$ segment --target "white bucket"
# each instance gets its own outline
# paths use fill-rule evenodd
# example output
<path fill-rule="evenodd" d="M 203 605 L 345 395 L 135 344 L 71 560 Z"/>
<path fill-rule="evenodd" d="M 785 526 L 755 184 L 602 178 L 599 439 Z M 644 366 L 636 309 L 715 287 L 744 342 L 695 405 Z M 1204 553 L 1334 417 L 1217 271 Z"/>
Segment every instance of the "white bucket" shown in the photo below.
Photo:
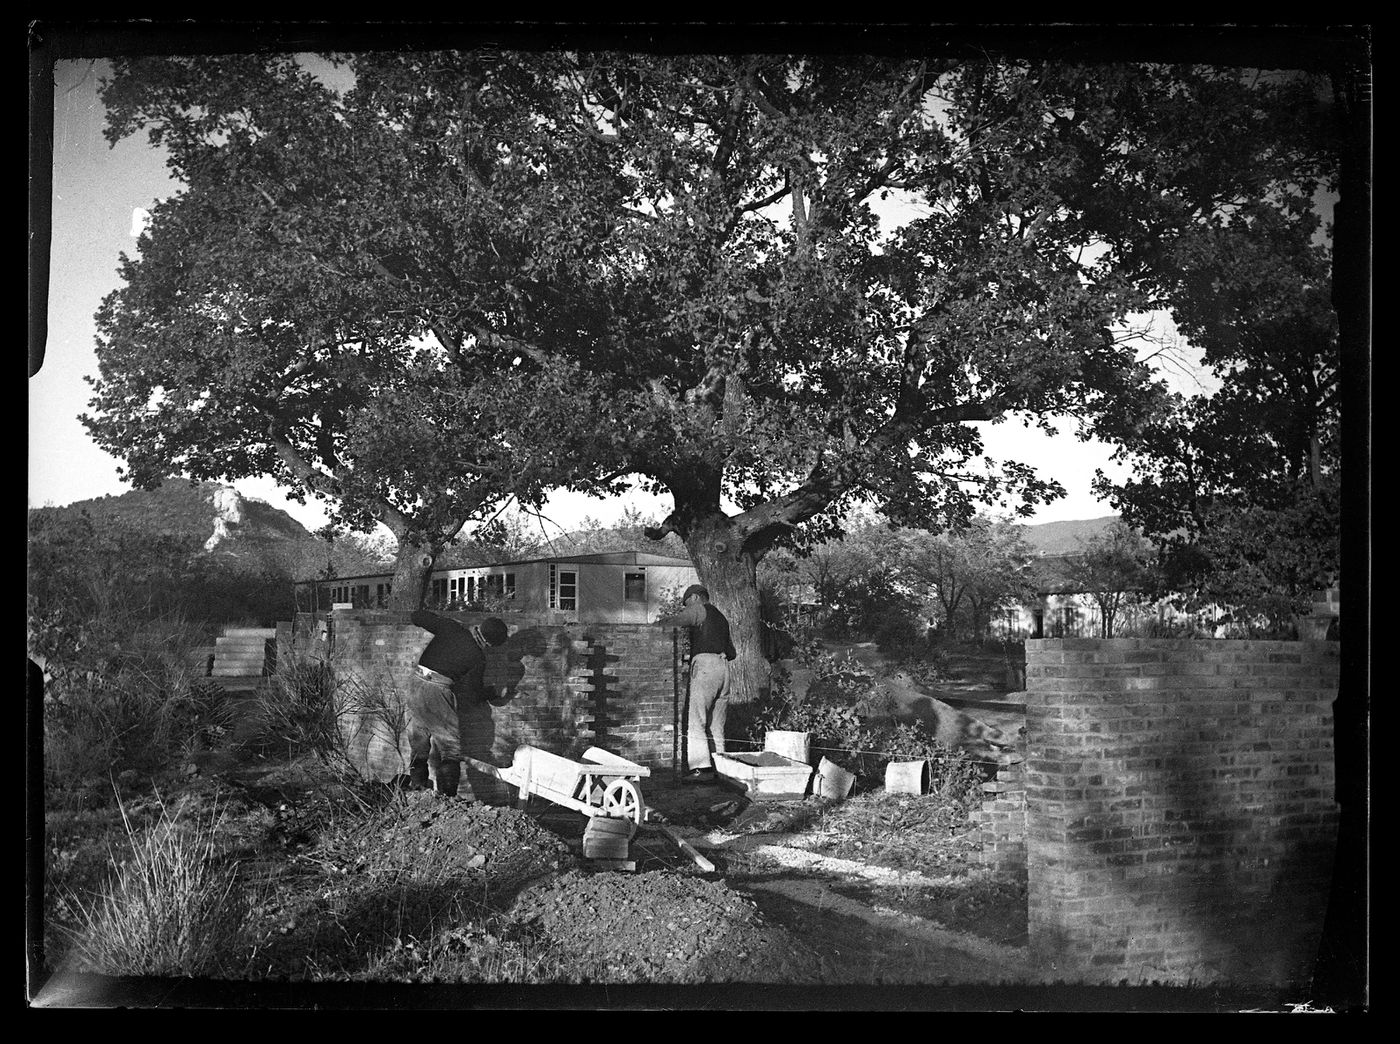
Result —
<path fill-rule="evenodd" d="M 928 792 L 930 769 L 927 759 L 913 762 L 892 762 L 887 764 L 885 776 L 885 791 L 889 794 L 911 794 L 922 795 Z"/>
<path fill-rule="evenodd" d="M 770 730 L 765 733 L 764 742 L 764 749 L 803 764 L 810 764 L 810 732 L 800 731 Z"/>
<path fill-rule="evenodd" d="M 818 794 L 823 797 L 838 800 L 846 798 L 850 792 L 855 781 L 856 776 L 823 756 L 818 766 L 816 785 Z"/>

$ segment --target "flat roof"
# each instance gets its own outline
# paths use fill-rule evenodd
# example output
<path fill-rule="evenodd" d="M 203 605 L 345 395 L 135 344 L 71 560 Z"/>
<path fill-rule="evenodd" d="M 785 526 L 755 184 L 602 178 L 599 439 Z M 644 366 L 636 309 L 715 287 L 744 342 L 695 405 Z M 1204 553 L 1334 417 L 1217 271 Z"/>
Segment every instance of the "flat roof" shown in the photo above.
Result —
<path fill-rule="evenodd" d="M 501 570 L 514 566 L 543 563 L 654 566 L 676 566 L 694 568 L 691 560 L 635 551 L 622 551 L 586 554 L 554 556 L 470 566 L 451 566 L 432 569 L 429 575 L 454 572 Z M 389 571 L 336 577 L 327 579 L 319 578 L 294 581 L 299 584 L 315 584 L 330 585 L 357 580 L 374 580 L 391 578 L 393 574 Z"/>

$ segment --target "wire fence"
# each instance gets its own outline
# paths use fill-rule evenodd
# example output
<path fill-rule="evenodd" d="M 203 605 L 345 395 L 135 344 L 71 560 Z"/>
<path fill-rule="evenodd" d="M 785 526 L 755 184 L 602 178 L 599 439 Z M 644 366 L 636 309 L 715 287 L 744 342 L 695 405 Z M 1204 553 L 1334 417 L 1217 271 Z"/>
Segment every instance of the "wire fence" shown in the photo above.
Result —
<path fill-rule="evenodd" d="M 965 751 L 955 751 L 950 755 L 939 757 L 913 758 L 905 752 L 869 750 L 852 748 L 845 748 L 810 745 L 810 750 L 833 754 L 869 756 L 887 758 L 892 760 L 900 758 L 935 761 L 961 756 L 972 762 L 985 765 L 1001 765 L 1002 761 L 996 758 L 989 758 Z M 741 745 L 760 750 L 764 745 L 754 740 L 725 738 L 726 746 Z"/>

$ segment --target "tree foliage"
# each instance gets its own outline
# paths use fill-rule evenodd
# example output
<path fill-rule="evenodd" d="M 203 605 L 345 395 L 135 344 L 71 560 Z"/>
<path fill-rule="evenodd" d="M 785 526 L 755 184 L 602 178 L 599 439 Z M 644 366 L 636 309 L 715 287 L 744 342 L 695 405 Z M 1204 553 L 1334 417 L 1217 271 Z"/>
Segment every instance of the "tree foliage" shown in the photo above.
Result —
<path fill-rule="evenodd" d="M 272 573 L 247 571 L 205 553 L 200 539 L 159 532 L 110 518 L 97 525 L 85 511 L 75 514 L 33 508 L 28 514 L 26 615 L 28 654 L 38 660 L 80 664 L 86 669 L 101 669 L 131 635 L 154 620 L 181 620 L 203 640 L 212 640 L 223 624 L 241 620 L 267 624 L 289 616 L 292 608 L 289 578 Z"/>
<path fill-rule="evenodd" d="M 1088 594 L 1099 608 L 1101 637 L 1113 638 L 1117 617 L 1123 608 L 1150 596 L 1157 587 L 1154 550 L 1149 542 L 1121 520 L 1117 520 L 1100 533 L 1081 541 L 1078 554 L 1071 558 L 1068 578 L 1073 589 Z"/>
<path fill-rule="evenodd" d="M 354 86 L 339 95 L 287 57 L 121 59 L 105 92 L 112 140 L 146 127 L 188 189 L 154 208 L 152 226 L 100 316 L 102 372 L 89 425 L 99 442 L 127 458 L 134 479 L 174 465 L 197 475 L 272 473 L 294 489 L 328 496 L 348 524 L 384 519 L 408 549 L 431 556 L 487 503 L 509 494 L 534 503 L 549 484 L 600 490 L 627 473 L 675 500 L 657 534 L 677 533 L 734 627 L 742 661 L 734 698 L 750 698 L 762 684 L 756 566 L 774 546 L 822 540 L 852 503 L 869 499 L 898 524 L 940 529 L 968 524 L 979 507 L 1008 499 L 1022 511 L 1061 491 L 1018 463 L 985 459 L 977 422 L 1071 417 L 1091 430 L 1106 416 L 1128 426 L 1149 401 L 1145 369 L 1115 330 L 1163 291 L 1164 245 L 1301 179 L 1292 145 L 1294 86 L 1229 70 L 1067 65 L 1037 60 L 490 52 L 357 54 L 346 61 Z M 910 218 L 892 229 L 882 208 L 898 202 Z"/>
<path fill-rule="evenodd" d="M 942 630 L 949 639 L 955 639 L 964 625 L 970 637 L 985 637 L 992 611 L 1001 605 L 1025 603 L 1034 593 L 1030 567 L 1032 553 L 1020 527 L 1009 521 L 977 518 L 967 527 L 952 533 L 909 532 L 903 536 L 900 561 L 904 577 L 916 580 L 929 592 Z"/>
<path fill-rule="evenodd" d="M 1152 424 L 1119 430 L 1119 458 L 1132 464 L 1135 476 L 1116 485 L 1099 476 L 1098 491 L 1110 497 L 1128 522 L 1152 536 L 1163 549 L 1169 583 L 1191 603 L 1218 603 L 1284 620 L 1338 576 L 1340 517 L 1338 499 L 1340 409 L 1338 330 L 1332 302 L 1331 235 L 1313 206 L 1312 193 L 1334 186 L 1328 136 L 1313 125 L 1316 176 L 1232 210 L 1227 219 L 1194 232 L 1164 258 L 1163 294 L 1181 331 L 1198 347 L 1218 389 L 1210 393 L 1163 396 Z"/>

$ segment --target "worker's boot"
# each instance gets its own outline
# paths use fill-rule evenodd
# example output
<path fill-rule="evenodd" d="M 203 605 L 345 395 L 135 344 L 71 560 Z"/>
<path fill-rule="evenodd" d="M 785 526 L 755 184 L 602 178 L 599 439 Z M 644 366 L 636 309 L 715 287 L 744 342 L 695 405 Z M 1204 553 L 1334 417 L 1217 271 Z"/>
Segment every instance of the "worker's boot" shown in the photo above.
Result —
<path fill-rule="evenodd" d="M 446 797 L 455 797 L 458 791 L 461 765 L 457 760 L 445 760 L 440 763 L 437 773 L 436 786 L 438 793 Z"/>
<path fill-rule="evenodd" d="M 430 788 L 429 765 L 426 759 L 415 759 L 410 762 L 409 783 L 409 790 L 425 790 Z"/>

